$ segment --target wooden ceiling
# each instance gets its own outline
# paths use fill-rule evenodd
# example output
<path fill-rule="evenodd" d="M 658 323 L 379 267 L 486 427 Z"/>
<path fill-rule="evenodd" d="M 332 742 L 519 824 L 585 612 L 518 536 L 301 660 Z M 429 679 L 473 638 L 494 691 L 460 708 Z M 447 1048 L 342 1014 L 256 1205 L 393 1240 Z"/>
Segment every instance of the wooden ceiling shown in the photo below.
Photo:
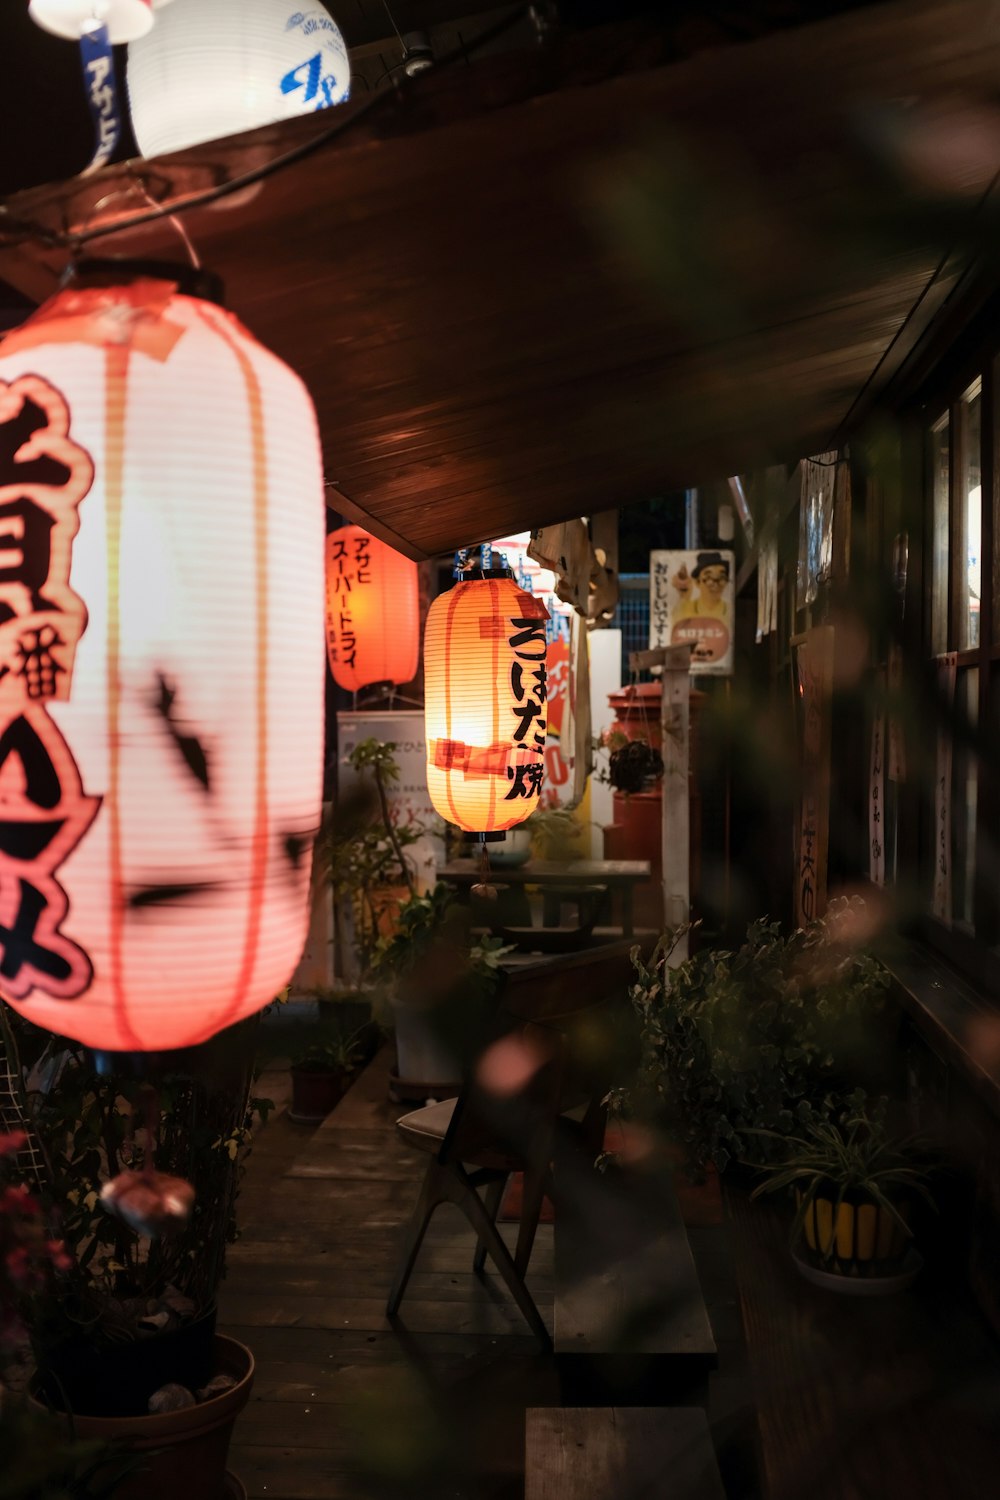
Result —
<path fill-rule="evenodd" d="M 461 544 L 613 506 L 819 449 L 886 385 L 964 273 L 984 195 L 1000 163 L 1000 124 L 989 128 L 1000 67 L 1000 31 L 982 0 L 903 0 L 662 67 L 645 29 L 608 28 L 420 77 L 411 93 L 266 182 L 248 204 L 190 211 L 184 218 L 204 262 L 224 277 L 229 307 L 306 378 L 319 414 L 328 476 L 346 510 L 413 555 L 431 555 Z M 33 298 L 52 290 L 67 252 L 21 236 L 20 223 L 58 231 L 136 211 L 127 168 L 114 166 L 90 180 L 20 194 L 9 201 L 0 276 Z M 323 114 L 140 166 L 153 196 L 190 191 L 314 136 L 330 122 Z M 179 257 L 176 234 L 163 222 L 95 242 L 93 252 Z"/>

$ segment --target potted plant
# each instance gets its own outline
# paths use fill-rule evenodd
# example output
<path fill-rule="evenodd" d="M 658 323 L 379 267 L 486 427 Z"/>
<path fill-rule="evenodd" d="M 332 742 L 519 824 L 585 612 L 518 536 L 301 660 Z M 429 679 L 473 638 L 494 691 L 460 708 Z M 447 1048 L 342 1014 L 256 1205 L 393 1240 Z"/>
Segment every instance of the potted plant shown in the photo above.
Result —
<path fill-rule="evenodd" d="M 62 1243 L 48 1237 L 41 1202 L 26 1184 L 0 1183 L 0 1477 L 0 1491 L 6 1500 L 109 1500 L 134 1461 L 103 1442 L 82 1440 L 61 1430 L 48 1415 L 37 1412 L 22 1394 L 5 1388 L 8 1377 L 18 1377 L 17 1362 L 24 1335 L 14 1307 L 27 1291 L 41 1289 L 70 1263 Z M 0 1131 L 0 1161 L 24 1151 L 29 1142 L 25 1132 Z"/>
<path fill-rule="evenodd" d="M 291 1062 L 292 1098 L 287 1117 L 295 1123 L 312 1124 L 320 1122 L 329 1114 L 350 1086 L 354 1076 L 364 1059 L 367 1025 L 349 1034 L 342 1031 L 336 1024 L 322 1019 L 307 1031 Z"/>
<path fill-rule="evenodd" d="M 792 1229 L 792 1250 L 806 1275 L 811 1268 L 822 1273 L 824 1284 L 847 1291 L 858 1278 L 895 1287 L 906 1269 L 904 1262 L 912 1238 L 914 1210 L 919 1200 L 934 1206 L 927 1184 L 930 1163 L 924 1146 L 915 1138 L 894 1138 L 886 1128 L 885 1102 L 872 1112 L 861 1109 L 843 1122 L 819 1118 L 808 1121 L 799 1135 L 782 1136 L 764 1131 L 778 1142 L 779 1159 L 760 1168 L 767 1176 L 752 1196 L 783 1191 L 794 1192 L 796 1211 Z M 911 1254 L 911 1272 L 919 1271 L 919 1261 Z"/>
<path fill-rule="evenodd" d="M 391 933 L 399 906 L 419 894 L 412 861 L 415 846 L 427 835 L 427 827 L 417 820 L 401 823 L 393 815 L 388 795 L 400 776 L 392 745 L 372 737 L 355 744 L 347 761 L 361 780 L 362 795 L 343 799 L 332 822 L 317 850 L 338 898 L 338 935 L 342 952 L 353 952 L 355 985 L 363 990 L 370 978 L 370 964 L 380 939 Z"/>
<path fill-rule="evenodd" d="M 372 961 L 372 973 L 386 1008 L 386 1017 L 395 1030 L 397 1069 L 390 1088 L 393 1098 L 423 1098 L 457 1092 L 462 1076 L 461 1060 L 469 1037 L 477 1032 L 485 1008 L 500 982 L 500 959 L 511 949 L 498 938 L 486 934 L 474 940 L 470 930 L 468 909 L 458 903 L 453 888 L 441 883 L 425 896 L 414 896 L 400 908 L 394 933 L 380 941 Z"/>
<path fill-rule="evenodd" d="M 883 1092 L 885 1080 L 871 1070 L 892 1050 L 885 1045 L 889 975 L 882 964 L 848 940 L 846 921 L 855 906 L 835 900 L 823 919 L 783 937 L 778 924 L 762 920 L 750 924 L 745 941 L 738 949 L 704 949 L 675 967 L 670 962 L 680 933 L 664 934 L 648 960 L 633 949 L 636 977 L 631 993 L 641 1032 L 641 1059 L 635 1084 L 615 1095 L 613 1106 L 663 1125 L 682 1145 L 691 1172 L 701 1174 L 711 1162 L 721 1172 L 732 1160 L 757 1163 L 775 1158 L 775 1141 L 758 1130 L 788 1133 L 801 1121 L 848 1111 L 868 1093 Z"/>
<path fill-rule="evenodd" d="M 530 833 L 532 850 L 540 859 L 555 862 L 567 862 L 582 857 L 585 852 L 583 842 L 592 824 L 581 822 L 577 815 L 578 802 L 561 805 L 539 805 L 522 826 Z"/>
<path fill-rule="evenodd" d="M 236 1235 L 234 1203 L 255 1116 L 266 1114 L 267 1101 L 252 1098 L 254 1021 L 166 1064 L 154 1089 L 119 1058 L 102 1057 L 32 1026 L 0 1006 L 0 1029 L 7 1066 L 0 1065 L 0 1086 L 6 1085 L 5 1116 L 15 1115 L 25 1128 L 26 1144 L 3 1161 L 8 1189 L 35 1194 L 47 1239 L 60 1244 L 60 1262 L 50 1274 L 15 1288 L 13 1308 L 26 1331 L 37 1368 L 32 1388 L 40 1402 L 65 1414 L 76 1434 L 102 1441 L 121 1440 L 144 1461 L 116 1493 L 116 1500 L 150 1494 L 149 1465 L 186 1500 L 215 1500 L 223 1490 L 228 1436 L 253 1382 L 251 1351 L 215 1331 L 215 1297 L 228 1243 Z M 188 1207 L 184 1178 L 194 1186 L 193 1206 Z M 174 1198 L 161 1185 L 178 1183 Z"/>

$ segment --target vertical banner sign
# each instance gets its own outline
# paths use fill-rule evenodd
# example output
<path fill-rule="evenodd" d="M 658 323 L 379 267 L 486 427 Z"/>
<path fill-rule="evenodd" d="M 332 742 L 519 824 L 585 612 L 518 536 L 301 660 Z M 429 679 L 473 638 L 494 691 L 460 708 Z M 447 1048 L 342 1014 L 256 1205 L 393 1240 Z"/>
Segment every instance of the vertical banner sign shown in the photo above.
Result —
<path fill-rule="evenodd" d="M 705 550 L 651 551 L 650 559 L 650 649 L 672 645 L 691 645 L 691 669 L 692 674 L 731 675 L 733 668 L 733 620 L 735 604 L 734 555 L 732 551 Z"/>
<path fill-rule="evenodd" d="M 795 913 L 797 925 L 804 926 L 824 913 L 827 896 L 827 867 L 829 831 L 830 755 L 830 706 L 833 678 L 834 631 L 832 626 L 820 626 L 793 640 L 795 683 L 800 728 L 802 797 L 797 827 L 795 886 Z"/>
<path fill-rule="evenodd" d="M 881 886 L 885 885 L 885 770 L 886 748 L 886 715 L 881 706 L 884 696 L 884 674 L 880 674 L 879 690 L 876 695 L 878 705 L 873 719 L 869 782 L 869 877 L 873 884 Z"/>
<path fill-rule="evenodd" d="M 579 655 L 574 606 L 557 598 L 555 574 L 539 564 L 526 550 L 533 534 L 526 532 L 503 537 L 492 543 L 493 550 L 502 553 L 514 573 L 520 588 L 543 601 L 549 613 L 546 634 L 548 644 L 547 667 L 547 731 L 544 755 L 545 774 L 542 798 L 545 806 L 561 806 L 577 801 L 582 796 L 588 770 L 586 758 L 579 765 L 574 748 L 576 717 L 574 710 L 573 683 L 578 671 Z"/>
<path fill-rule="evenodd" d="M 951 852 L 952 845 L 951 830 L 952 770 L 953 753 L 950 723 L 956 684 L 957 658 L 954 652 L 940 658 L 938 669 L 938 684 L 941 719 L 937 734 L 935 775 L 934 828 L 935 845 L 932 908 L 933 915 L 944 924 L 950 925 L 952 912 Z"/>
<path fill-rule="evenodd" d="M 87 97 L 95 131 L 95 148 L 91 161 L 80 175 L 89 175 L 107 164 L 119 143 L 121 132 L 121 110 L 119 105 L 112 47 L 107 26 L 103 24 L 94 24 L 80 36 L 80 50 Z"/>

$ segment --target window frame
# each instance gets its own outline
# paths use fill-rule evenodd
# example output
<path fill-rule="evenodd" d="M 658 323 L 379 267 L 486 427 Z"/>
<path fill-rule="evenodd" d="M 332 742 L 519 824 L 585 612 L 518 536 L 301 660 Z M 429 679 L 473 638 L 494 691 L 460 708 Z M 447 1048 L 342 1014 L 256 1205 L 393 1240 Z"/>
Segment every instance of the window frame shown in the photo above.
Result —
<path fill-rule="evenodd" d="M 968 609 L 967 560 L 963 487 L 965 483 L 968 403 L 964 396 L 981 376 L 980 432 L 981 452 L 981 589 L 978 645 L 952 649 L 958 675 L 979 668 L 977 708 L 980 745 L 1000 744 L 1000 564 L 997 508 L 1000 497 L 1000 350 L 995 333 L 989 342 L 957 350 L 935 372 L 899 416 L 903 427 L 904 482 L 920 486 L 920 534 L 915 556 L 911 538 L 906 620 L 903 645 L 908 671 L 919 670 L 933 693 L 936 666 L 944 653 L 934 653 L 935 513 L 932 433 L 940 415 L 947 413 L 949 457 L 948 502 L 947 647 L 955 647 L 963 635 L 962 611 Z M 931 914 L 925 858 L 933 830 L 933 794 L 927 786 L 907 784 L 900 791 L 898 877 L 918 890 L 922 909 L 915 924 L 921 937 L 986 993 L 1000 997 L 1000 792 L 994 755 L 977 755 L 977 793 L 971 930 L 953 918 L 948 925 Z"/>

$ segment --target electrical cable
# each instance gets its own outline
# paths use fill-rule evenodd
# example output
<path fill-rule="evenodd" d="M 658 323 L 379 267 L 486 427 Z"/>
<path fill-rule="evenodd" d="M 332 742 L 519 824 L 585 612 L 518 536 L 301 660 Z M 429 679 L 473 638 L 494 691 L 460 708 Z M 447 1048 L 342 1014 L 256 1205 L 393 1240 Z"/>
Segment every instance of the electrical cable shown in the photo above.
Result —
<path fill-rule="evenodd" d="M 375 93 L 345 118 L 336 121 L 314 138 L 256 167 L 212 188 L 105 225 L 99 225 L 79 231 L 56 231 L 25 221 L 14 221 L 21 232 L 9 237 L 0 231 L 0 248 L 11 248 L 34 238 L 51 248 L 68 248 L 72 253 L 94 240 L 133 229 L 213 203 L 255 184 L 316 153 L 402 93 L 418 84 L 418 76 L 395 82 L 393 92 Z M 497 22 L 486 28 L 468 43 L 459 45 L 437 60 L 433 72 L 467 61 L 470 54 L 494 42 L 524 20 L 532 18 L 532 5 L 521 5 Z M 124 164 L 134 172 L 142 158 Z"/>

